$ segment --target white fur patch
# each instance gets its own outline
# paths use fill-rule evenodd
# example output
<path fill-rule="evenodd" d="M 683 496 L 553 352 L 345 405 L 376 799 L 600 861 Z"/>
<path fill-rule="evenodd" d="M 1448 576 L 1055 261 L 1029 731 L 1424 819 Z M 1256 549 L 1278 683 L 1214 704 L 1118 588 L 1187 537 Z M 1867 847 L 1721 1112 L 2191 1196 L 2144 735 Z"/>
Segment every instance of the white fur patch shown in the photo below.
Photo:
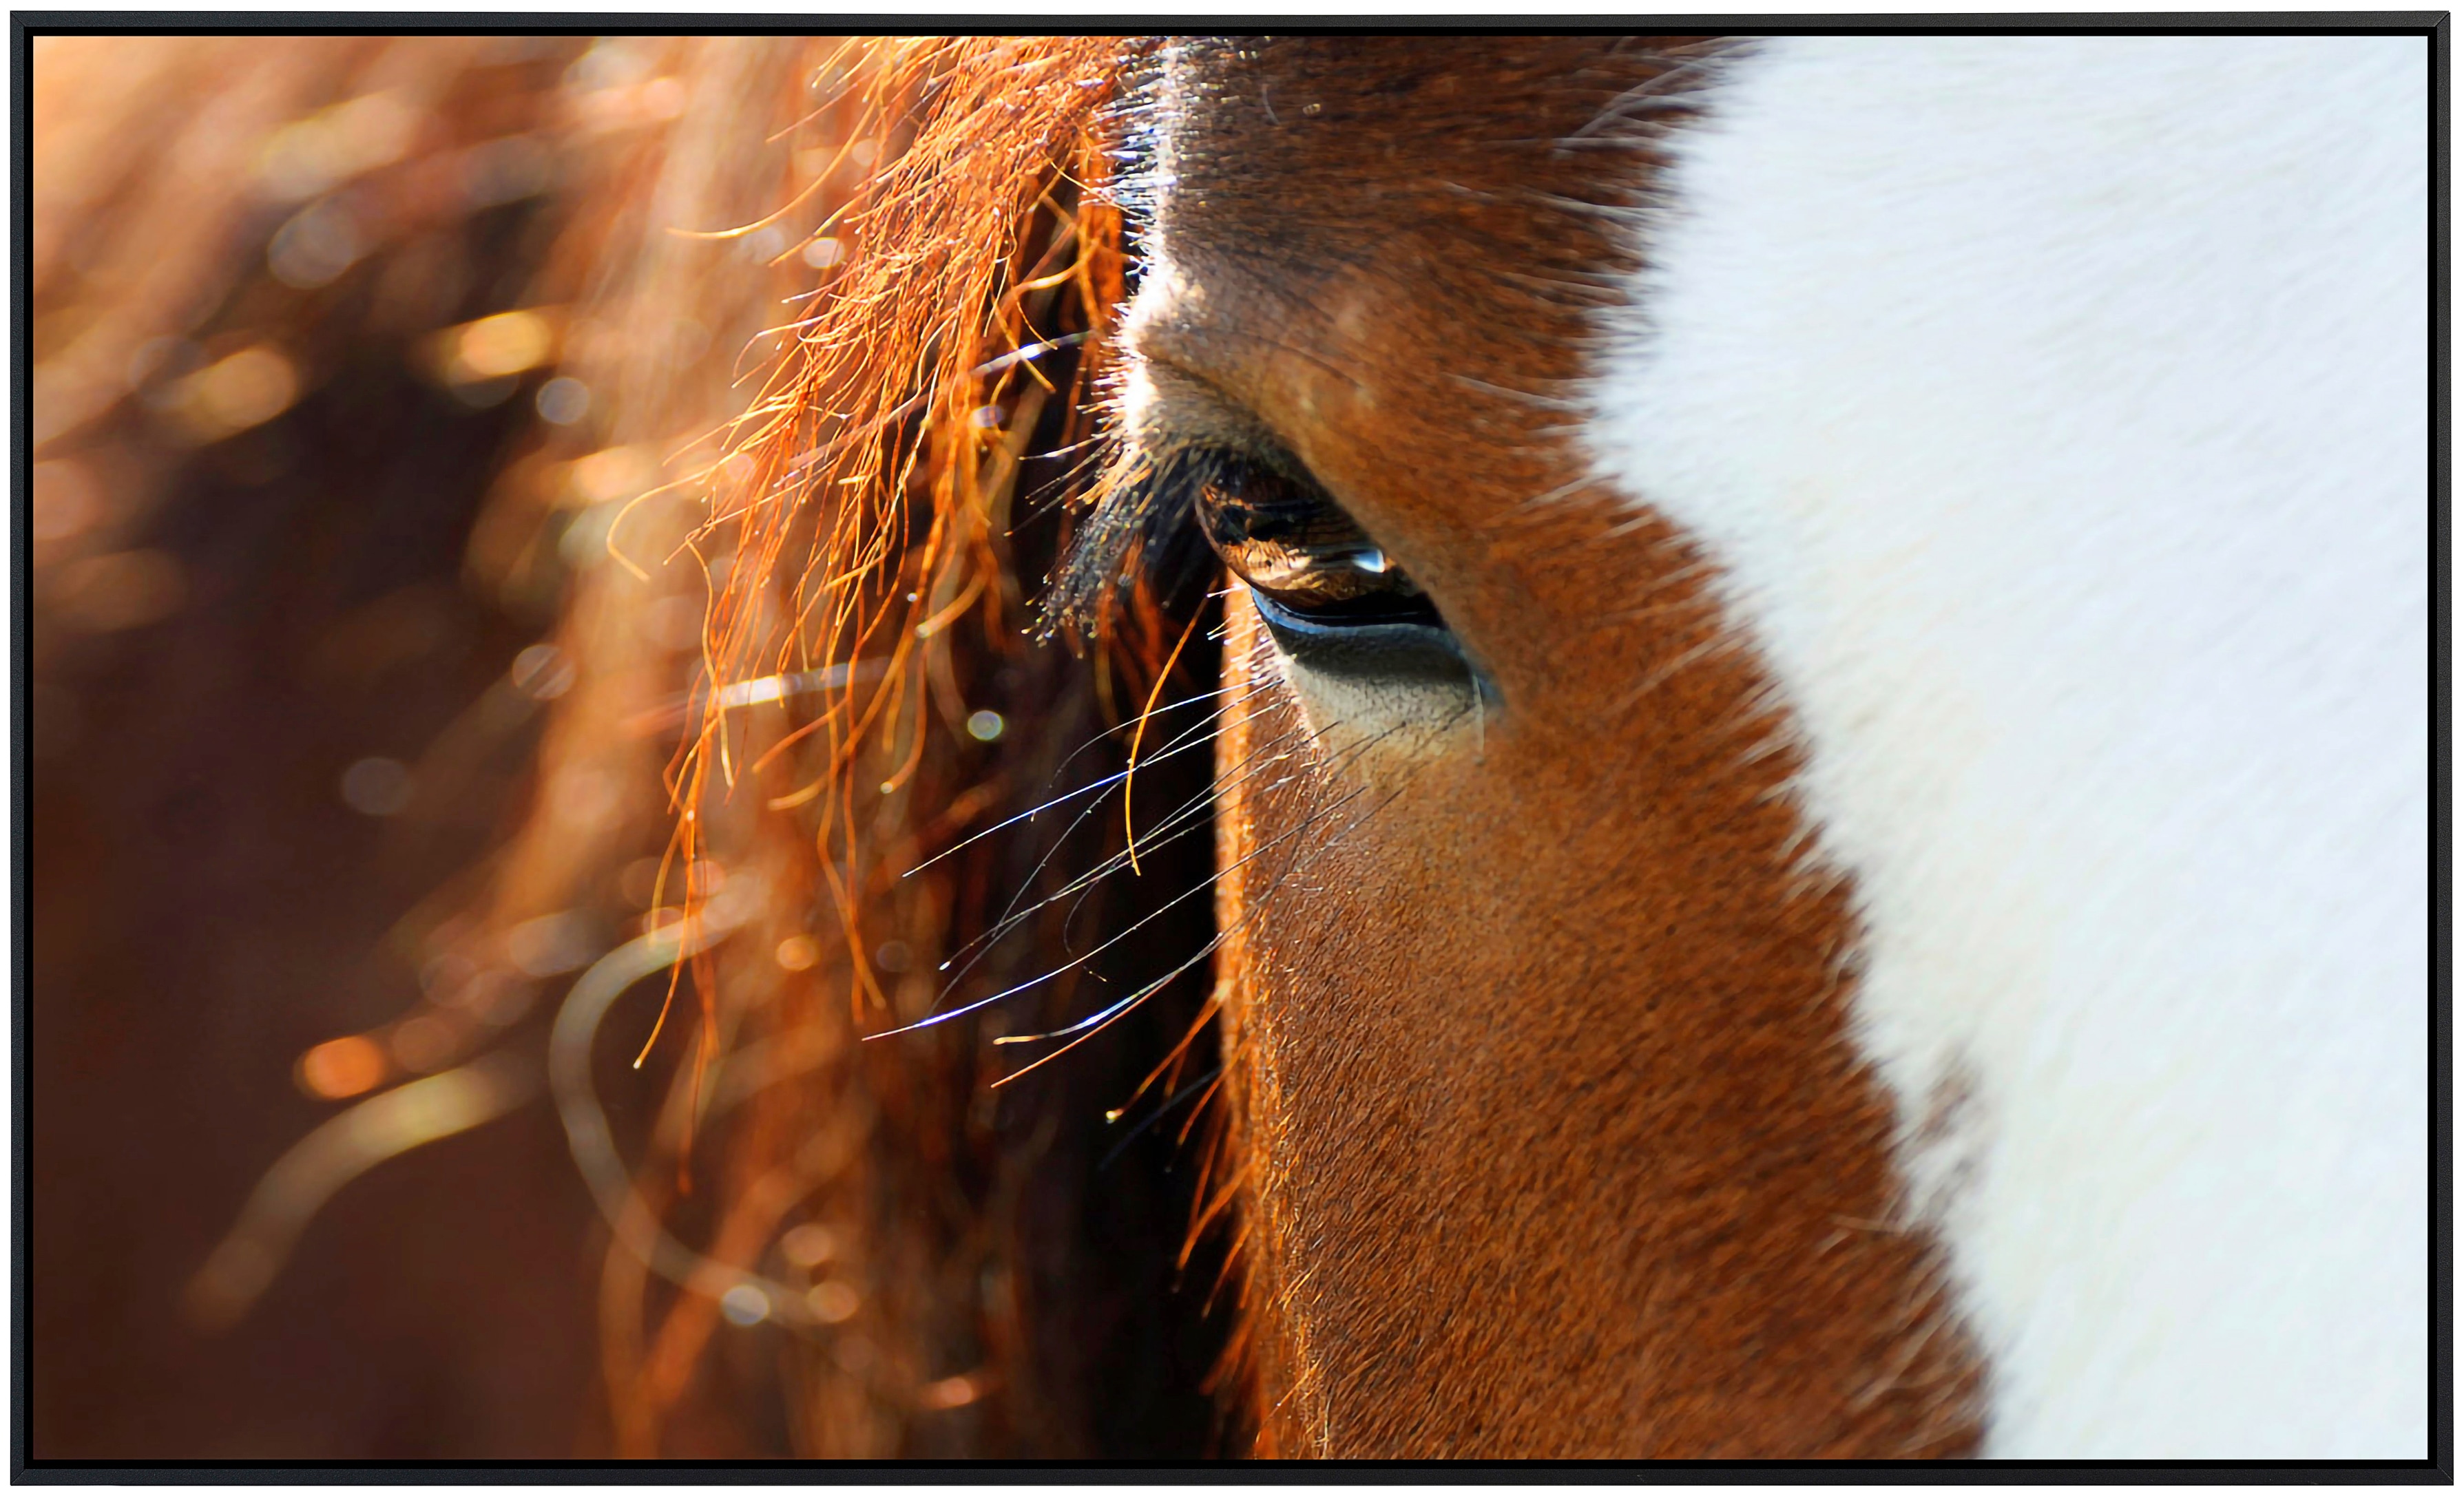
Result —
<path fill-rule="evenodd" d="M 1794 703 L 1811 753 L 1801 790 L 1829 857 L 1855 874 L 1869 935 L 1859 1035 L 1913 1125 L 1947 1071 L 1974 1087 L 1952 1140 L 1906 1159 L 1915 1199 L 1939 1212 L 1958 1292 L 1991 1363 L 1989 1453 L 2001 1456 L 2425 1457 L 2428 1434 L 2428 56 L 2419 38 L 1777 40 L 1740 59 L 1675 147 L 1669 200 L 1597 385 L 1591 435 L 1604 471 L 1631 496 L 1690 529 L 1727 569 L 1727 598 Z"/>

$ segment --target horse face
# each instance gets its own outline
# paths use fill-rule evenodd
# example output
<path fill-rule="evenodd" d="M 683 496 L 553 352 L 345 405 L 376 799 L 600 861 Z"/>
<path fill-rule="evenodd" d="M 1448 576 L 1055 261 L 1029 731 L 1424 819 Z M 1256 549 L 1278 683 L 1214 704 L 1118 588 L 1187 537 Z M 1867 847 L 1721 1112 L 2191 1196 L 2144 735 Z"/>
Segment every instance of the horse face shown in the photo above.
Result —
<path fill-rule="evenodd" d="M 1564 39 L 1220 42 L 1173 53 L 1159 84 L 1150 268 L 1131 316 L 1130 436 L 1153 459 L 1202 455 L 1199 515 L 1237 510 L 1226 682 L 1238 701 L 1221 742 L 1221 912 L 1235 1115 L 1245 1135 L 1248 1286 L 1268 1447 L 1363 1454 L 1915 1453 L 1961 1449 L 1971 1436 L 1963 1341 L 1943 1324 L 1923 1240 L 1890 1227 L 1889 1110 L 1843 1039 L 1843 965 L 1854 940 L 1843 890 L 1798 876 L 1804 828 L 1778 792 L 1794 760 L 1758 665 L 1724 627 L 1684 538 L 1587 483 L 1575 394 L 1606 290 L 1634 258 L 1619 228 L 1649 185 L 1652 137 L 1597 129 L 1620 99 L 1681 84 L 1703 52 Z M 1239 546 L 1257 514 L 1287 541 L 1262 560 Z"/>
<path fill-rule="evenodd" d="M 1269 1448 L 1355 1454 L 2417 1454 L 2423 1446 L 2427 932 L 2423 469 L 2424 60 L 2414 41 L 2347 37 L 1775 42 L 1731 49 L 1574 39 L 1223 42 L 1170 53 L 1154 100 L 1152 270 L 1133 311 L 1132 439 L 1174 473 L 1232 574 L 1219 904 L 1260 1409 Z M 2286 99 L 2336 99 L 2288 123 Z"/>

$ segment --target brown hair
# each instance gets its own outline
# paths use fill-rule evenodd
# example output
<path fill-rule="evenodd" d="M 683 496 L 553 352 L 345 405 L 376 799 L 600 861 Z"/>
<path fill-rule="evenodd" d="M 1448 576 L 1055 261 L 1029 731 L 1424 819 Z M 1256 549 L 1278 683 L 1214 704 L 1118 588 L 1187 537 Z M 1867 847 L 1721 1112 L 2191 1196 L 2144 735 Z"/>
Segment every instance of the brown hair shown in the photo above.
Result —
<path fill-rule="evenodd" d="M 119 1133 L 66 1082 L 45 1086 L 35 1121 L 35 1372 L 52 1389 L 150 1354 L 140 1321 L 88 1348 L 71 1331 L 80 1276 L 187 1277 L 88 1245 L 134 1222 L 81 1206 L 98 1156 L 161 1157 L 213 1217 L 302 1121 L 251 1058 L 291 1043 L 300 1087 L 375 1141 L 336 1166 L 333 1116 L 264 1178 L 217 1250 L 182 1240 L 194 1322 L 229 1326 L 265 1291 L 311 1211 L 376 1159 L 495 1117 L 481 1185 L 414 1199 L 528 1226 L 459 1250 L 441 1319 L 473 1316 L 453 1364 L 490 1353 L 495 1283 L 558 1259 L 571 1167 L 543 1128 L 539 1057 L 609 1215 L 597 1294 L 605 1448 L 627 1454 L 1137 1455 L 1240 1446 L 1203 1390 L 1221 1333 L 1203 1309 L 1221 1262 L 1188 1251 L 1203 972 L 1171 981 L 1097 1042 L 995 1089 L 1047 1046 L 994 1045 L 1063 1025 L 1168 969 L 1208 937 L 1204 755 L 1146 753 L 1137 794 L 1177 835 L 1142 851 L 1140 874 L 1079 883 L 1121 847 L 1117 816 L 1011 818 L 1117 774 L 1141 714 L 1213 672 L 1204 626 L 1139 595 L 1100 618 L 1092 666 L 1023 644 L 1033 586 L 1064 545 L 1124 267 L 1118 213 L 1104 198 L 1106 112 L 1134 49 L 1113 39 L 845 40 L 45 38 L 34 52 L 35 731 L 90 746 L 43 749 L 34 800 L 36 1077 L 65 1076 L 89 1011 L 133 1012 L 165 1045 L 112 1071 L 139 1114 L 163 1084 L 231 1123 L 232 1163 L 199 1172 L 163 1119 Z M 195 784 L 237 808 L 203 834 L 315 847 L 319 882 L 288 909 L 200 922 L 192 883 L 148 883 L 119 814 L 154 817 Z M 147 928 L 198 969 L 354 942 L 372 917 L 393 925 L 345 1004 L 316 973 L 275 982 L 290 1016 L 217 1066 L 178 1038 L 239 999 L 204 988 L 192 1017 L 160 1010 L 160 968 L 77 930 Z M 36 1398 L 37 1453 L 146 1454 L 108 1408 Z M 1057 978 L 947 1023 L 874 1037 L 1056 971 Z M 231 676 L 247 658 L 303 661 L 298 691 Z M 159 1352 L 209 1381 L 225 1350 Z M 471 1453 L 448 1426 L 412 1453 Z M 442 669 L 420 639 L 469 641 Z"/>

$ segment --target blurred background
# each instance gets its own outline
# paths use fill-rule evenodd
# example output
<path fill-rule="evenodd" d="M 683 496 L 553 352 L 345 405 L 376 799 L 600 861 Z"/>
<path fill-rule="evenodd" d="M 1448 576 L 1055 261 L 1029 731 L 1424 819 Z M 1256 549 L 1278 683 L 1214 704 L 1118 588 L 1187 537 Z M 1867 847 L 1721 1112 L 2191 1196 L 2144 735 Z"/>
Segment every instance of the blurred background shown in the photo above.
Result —
<path fill-rule="evenodd" d="M 800 310 L 857 246 L 831 217 L 896 142 L 896 115 L 858 127 L 869 42 L 619 37 L 160 37 L 40 36 L 33 61 L 33 411 L 30 865 L 30 1457 L 50 1460 L 1203 1453 L 1222 1441 L 1207 1382 L 1222 1335 L 1203 1302 L 1216 1261 L 1181 1250 L 1190 1192 L 1172 1127 L 1115 1160 L 1102 1120 L 1188 1025 L 1198 999 L 1177 989 L 1104 1053 L 989 1097 L 981 1064 L 998 1027 L 949 1026 L 929 1049 L 851 1044 L 850 972 L 925 973 L 962 911 L 1035 876 L 1001 843 L 900 894 L 914 929 L 850 951 L 816 930 L 810 832 L 714 816 L 709 849 L 665 887 L 753 900 L 716 984 L 721 1061 L 693 1090 L 681 1037 L 629 1069 L 665 982 L 625 986 L 609 960 L 653 935 L 672 813 L 660 780 L 682 741 L 708 597 L 728 559 L 685 550 L 724 451 L 706 439 L 755 399 Z M 608 976 L 614 1038 L 581 1051 L 641 1208 L 684 1266 L 619 1242 L 574 1158 L 546 1078 L 552 1023 L 583 975 Z M 1062 659 L 1019 661 L 953 644 L 962 715 L 984 745 L 1029 718 L 1061 756 L 1106 726 Z M 1059 401 L 1019 414 L 1011 469 L 1078 434 Z M 1202 940 L 1203 899 L 1158 938 Z M 1202 836 L 1165 870 L 1205 877 Z M 1021 534 L 1020 571 L 1053 541 Z"/>

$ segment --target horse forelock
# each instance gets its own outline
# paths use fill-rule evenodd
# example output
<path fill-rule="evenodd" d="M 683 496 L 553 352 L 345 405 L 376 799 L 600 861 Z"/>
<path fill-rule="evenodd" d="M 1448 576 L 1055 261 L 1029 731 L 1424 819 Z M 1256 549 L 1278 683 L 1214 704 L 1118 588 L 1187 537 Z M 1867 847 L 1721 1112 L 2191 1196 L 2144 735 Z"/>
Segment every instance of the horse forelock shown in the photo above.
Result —
<path fill-rule="evenodd" d="M 1124 1372 L 1173 1339 L 1169 1281 L 1183 1221 L 1139 1168 L 1098 1169 L 1122 1140 L 1099 1121 L 1177 1040 L 1203 1069 L 1198 994 L 1166 993 L 1134 1034 L 993 1093 L 1001 1029 L 1074 1018 L 1065 978 L 985 1022 L 862 1044 L 933 1009 L 938 964 L 1007 899 L 1069 882 L 1077 843 L 1039 864 L 1000 839 L 901 875 L 1109 752 L 1098 691 L 1158 673 L 1160 615 L 1127 596 L 1094 673 L 1019 648 L 1025 597 L 1048 564 L 1050 447 L 1075 446 L 1122 270 L 1100 147 L 1138 41 L 402 38 L 111 39 L 36 49 L 40 494 L 98 489 L 121 510 L 40 558 L 45 594 L 94 549 L 127 550 L 159 595 L 189 580 L 177 645 L 145 655 L 193 684 L 193 654 L 275 658 L 341 609 L 334 657 L 401 664 L 475 617 L 490 649 L 481 737 L 546 719 L 539 750 L 489 767 L 540 792 L 508 805 L 503 845 L 396 930 L 427 989 L 400 1014 L 311 1049 L 299 1075 L 343 1132 L 443 1095 L 473 1128 L 539 1093 L 512 1048 L 546 1044 L 570 1142 L 609 1224 L 598 1324 L 613 1449 L 654 1455 L 744 1418 L 699 1371 L 748 1313 L 795 1334 L 787 1436 L 809 1454 L 1083 1453 L 1107 1440 L 1207 1439 L 1202 1346 L 1159 1376 Z M 228 1325 L 269 1285 L 313 1200 L 280 1165 L 189 1288 L 193 1316 Z M 586 1087 L 592 1057 L 623 1046 L 670 1102 L 640 1155 Z M 231 551 L 253 568 L 365 517 L 391 543 L 242 575 L 232 606 L 194 585 Z M 1144 912 L 1203 881 L 1202 815 L 1179 815 L 1180 847 L 1148 846 Z M 1070 913 L 1109 914 L 1083 885 L 1011 944 L 1058 960 Z M 481 775 L 450 743 L 407 774 L 445 799 Z M 1071 1318 L 1087 1290 L 1133 1326 L 1090 1353 Z M 1141 789 L 1169 805 L 1192 794 L 1189 754 L 1140 767 Z M 1080 1264 L 1069 1243 L 1100 1216 L 1144 1251 Z M 513 355 L 483 378 L 444 356 L 509 332 Z M 36 646 L 95 653 L 72 613 L 51 610 Z M 255 383 L 240 416 L 206 402 L 215 368 Z M 1001 987 L 1025 959 L 1005 950 L 949 979 Z M 113 770 L 142 815 L 151 803 L 143 756 Z M 361 572 L 418 583 L 363 608 Z M 232 647 L 232 616 L 254 610 L 272 640 Z M 176 717 L 131 740 L 192 748 Z M 1090 1406 L 1119 1375 L 1143 1407 Z M 50 769 L 46 789 L 73 801 L 76 774 Z M 116 688 L 62 674 L 97 702 Z M 1201 636 L 1180 666 L 1209 670 Z"/>

